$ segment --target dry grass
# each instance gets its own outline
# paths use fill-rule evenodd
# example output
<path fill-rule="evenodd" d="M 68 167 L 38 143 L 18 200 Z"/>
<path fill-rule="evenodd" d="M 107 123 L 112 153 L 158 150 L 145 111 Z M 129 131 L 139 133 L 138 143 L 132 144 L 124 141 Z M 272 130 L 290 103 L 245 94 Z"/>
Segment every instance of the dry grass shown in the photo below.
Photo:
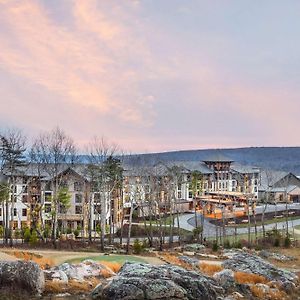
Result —
<path fill-rule="evenodd" d="M 200 263 L 199 266 L 200 269 L 202 273 L 203 273 L 209 276 L 213 276 L 214 274 L 223 270 L 223 267 L 220 265 L 204 263 Z"/>
<path fill-rule="evenodd" d="M 250 287 L 250 289 L 253 295 L 259 299 L 280 300 L 284 300 L 288 299 L 287 294 L 282 291 L 272 291 L 265 293 L 261 288 L 254 285 Z"/>
<path fill-rule="evenodd" d="M 254 274 L 243 272 L 235 272 L 234 275 L 235 281 L 241 284 L 254 284 L 261 283 L 265 284 L 269 281 L 264 277 L 256 274 Z"/>
<path fill-rule="evenodd" d="M 53 294 L 57 293 L 68 292 L 71 294 L 77 294 L 90 292 L 92 290 L 100 283 L 100 280 L 96 278 L 90 278 L 89 281 L 80 282 L 80 281 L 73 280 L 69 280 L 68 284 L 57 281 L 46 281 L 45 284 L 45 293 L 49 293 Z"/>
<path fill-rule="evenodd" d="M 100 271 L 100 275 L 104 278 L 109 278 L 113 276 L 114 274 L 108 270 L 107 269 L 103 269 Z"/>
<path fill-rule="evenodd" d="M 60 281 L 46 281 L 45 284 L 45 292 L 48 293 L 58 293 L 65 292 L 67 288 L 67 284 L 59 282 Z"/>
<path fill-rule="evenodd" d="M 265 295 L 264 291 L 260 288 L 254 285 L 250 287 L 251 293 L 252 291 L 253 296 L 257 297 L 259 299 L 265 299 Z"/>
<path fill-rule="evenodd" d="M 118 273 L 122 266 L 122 265 L 116 262 L 102 261 L 98 262 L 111 270 L 115 273 Z"/>
<path fill-rule="evenodd" d="M 49 258 L 46 258 L 40 255 L 34 253 L 22 251 L 14 251 L 13 253 L 16 258 L 21 259 L 27 261 L 32 261 L 37 263 L 41 268 L 42 269 L 46 269 L 51 267 L 54 266 L 54 262 Z"/>
<path fill-rule="evenodd" d="M 167 262 L 167 263 L 176 265 L 188 270 L 192 270 L 193 268 L 192 266 L 180 260 L 176 255 L 169 253 L 164 253 L 162 254 L 161 255 L 162 259 Z"/>

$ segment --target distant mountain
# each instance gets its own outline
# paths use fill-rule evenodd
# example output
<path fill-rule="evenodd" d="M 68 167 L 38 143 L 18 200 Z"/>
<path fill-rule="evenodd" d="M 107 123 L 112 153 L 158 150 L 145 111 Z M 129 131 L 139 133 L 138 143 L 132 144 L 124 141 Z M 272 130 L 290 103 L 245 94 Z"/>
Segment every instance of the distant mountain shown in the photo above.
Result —
<path fill-rule="evenodd" d="M 217 154 L 221 154 L 241 164 L 247 165 L 251 165 L 259 167 L 285 171 L 294 173 L 296 175 L 300 175 L 300 147 L 251 147 L 247 148 L 217 149 L 191 150 L 177 151 L 158 153 L 142 154 L 138 155 L 141 160 L 149 162 L 166 161 L 201 161 Z M 130 157 L 128 157 L 129 161 L 130 161 Z"/>

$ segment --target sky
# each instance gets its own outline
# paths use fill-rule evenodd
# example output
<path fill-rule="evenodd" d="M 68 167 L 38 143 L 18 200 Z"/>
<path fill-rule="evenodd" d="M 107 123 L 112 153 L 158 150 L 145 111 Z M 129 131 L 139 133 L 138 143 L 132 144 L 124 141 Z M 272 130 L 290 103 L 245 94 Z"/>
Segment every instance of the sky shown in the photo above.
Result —
<path fill-rule="evenodd" d="M 104 137 L 130 152 L 156 152 L 173 150 L 254 146 L 299 146 L 300 82 L 300 1 L 254 0 L 188 0 L 126 0 L 122 1 L 76 0 L 0 0 L 0 128 L 14 127 L 21 128 L 30 138 L 58 126 L 64 129 L 82 148 L 95 136 Z"/>

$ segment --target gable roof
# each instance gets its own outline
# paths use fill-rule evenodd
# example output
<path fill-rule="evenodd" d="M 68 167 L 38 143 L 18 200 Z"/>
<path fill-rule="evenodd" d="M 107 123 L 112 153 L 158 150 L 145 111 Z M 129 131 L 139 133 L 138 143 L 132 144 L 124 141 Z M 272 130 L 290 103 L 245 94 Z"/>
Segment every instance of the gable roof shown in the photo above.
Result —
<path fill-rule="evenodd" d="M 231 170 L 232 170 L 239 173 L 246 174 L 260 173 L 260 169 L 257 167 L 253 166 L 243 165 L 235 163 L 231 166 Z"/>
<path fill-rule="evenodd" d="M 215 152 L 217 153 L 210 155 L 204 159 L 203 158 L 203 162 L 231 162 L 235 161 L 233 160 L 219 152 Z"/>

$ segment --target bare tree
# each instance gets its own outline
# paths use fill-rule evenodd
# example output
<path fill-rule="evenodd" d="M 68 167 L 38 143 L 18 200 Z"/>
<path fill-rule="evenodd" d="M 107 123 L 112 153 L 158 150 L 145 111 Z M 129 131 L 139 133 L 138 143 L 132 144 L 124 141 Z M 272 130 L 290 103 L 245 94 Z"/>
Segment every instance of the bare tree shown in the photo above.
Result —
<path fill-rule="evenodd" d="M 70 137 L 62 130 L 58 127 L 57 127 L 50 131 L 42 134 L 34 141 L 30 154 L 32 162 L 36 164 L 38 168 L 44 171 L 49 177 L 53 189 L 52 202 L 52 241 L 55 248 L 56 246 L 57 231 L 58 223 L 59 201 L 59 189 L 62 183 L 62 172 L 67 166 L 76 163 L 76 150 L 75 145 L 71 137 Z"/>
<path fill-rule="evenodd" d="M 261 186 L 264 186 L 265 191 L 261 199 L 259 200 L 261 201 L 263 205 L 261 217 L 262 230 L 263 234 L 263 238 L 267 237 L 266 236 L 265 223 L 265 213 L 267 209 L 267 207 L 270 201 L 270 192 L 274 178 L 273 172 L 270 170 L 265 170 L 263 175 L 261 175 L 260 182 Z M 264 179 L 262 179 L 262 176 L 264 176 Z M 277 222 L 276 224 L 276 229 L 277 227 Z M 275 202 L 276 207 L 277 209 L 277 206 Z M 277 214 L 277 212 L 274 213 Z"/>
<path fill-rule="evenodd" d="M 105 161 L 110 157 L 111 158 L 115 157 L 118 151 L 118 147 L 115 143 L 110 143 L 103 138 L 95 137 L 92 142 L 88 146 L 89 162 L 88 171 L 91 181 L 93 185 L 93 190 L 98 194 L 100 203 L 98 205 L 99 209 L 98 212 L 100 215 L 101 237 L 101 251 L 104 251 L 105 244 L 106 222 L 111 204 L 111 198 L 112 194 L 115 189 L 117 184 L 116 180 L 111 181 L 108 176 L 107 170 L 104 166 Z M 93 205 L 91 202 L 91 206 Z"/>

